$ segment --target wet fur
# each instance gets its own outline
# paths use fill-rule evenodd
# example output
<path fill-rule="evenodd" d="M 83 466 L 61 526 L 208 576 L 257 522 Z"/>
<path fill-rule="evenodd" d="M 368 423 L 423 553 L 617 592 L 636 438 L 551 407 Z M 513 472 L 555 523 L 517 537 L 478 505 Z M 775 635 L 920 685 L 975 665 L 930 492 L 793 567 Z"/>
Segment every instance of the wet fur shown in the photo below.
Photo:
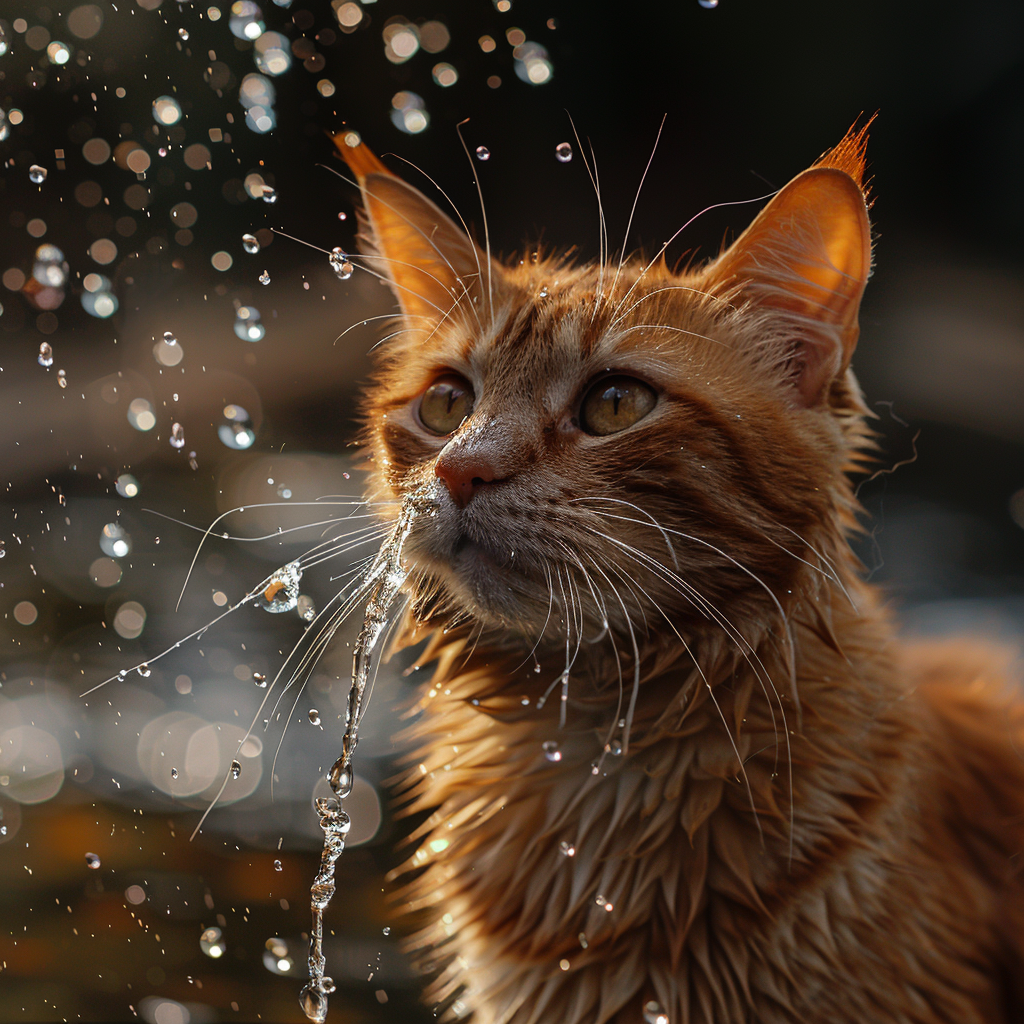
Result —
<path fill-rule="evenodd" d="M 407 812 L 426 814 L 397 877 L 396 912 L 431 981 L 427 997 L 452 1018 L 471 1014 L 477 1024 L 640 1024 L 647 1000 L 660 1002 L 672 1024 L 888 1022 L 1008 1024 L 1024 1014 L 1024 898 L 1019 873 L 1024 841 L 1024 709 L 1004 653 L 963 643 L 913 646 L 901 641 L 877 591 L 863 582 L 847 541 L 858 511 L 849 480 L 870 447 L 863 402 L 849 365 L 866 265 L 848 295 L 835 283 L 834 316 L 793 268 L 816 240 L 792 233 L 793 251 L 753 234 L 709 266 L 678 276 L 661 263 L 574 267 L 550 258 L 491 267 L 441 214 L 361 148 L 347 156 L 364 189 L 369 264 L 393 281 L 404 315 L 366 399 L 365 445 L 372 466 L 372 499 L 396 502 L 414 493 L 431 505 L 408 539 L 412 601 L 403 641 L 428 640 L 421 662 L 432 666 L 407 737 L 417 750 L 397 788 Z M 655 412 L 618 436 L 581 435 L 572 414 L 589 382 L 609 367 L 648 380 L 660 394 Z M 417 396 L 448 368 L 475 382 L 474 413 L 451 438 L 431 438 L 415 421 Z M 455 510 L 434 471 L 440 459 L 487 459 L 497 478 Z M 850 182 L 816 181 L 860 194 L 864 133 L 852 135 L 816 165 Z M 563 729 L 559 679 L 571 661 Z M 541 744 L 556 739 L 562 760 L 547 761 Z"/>

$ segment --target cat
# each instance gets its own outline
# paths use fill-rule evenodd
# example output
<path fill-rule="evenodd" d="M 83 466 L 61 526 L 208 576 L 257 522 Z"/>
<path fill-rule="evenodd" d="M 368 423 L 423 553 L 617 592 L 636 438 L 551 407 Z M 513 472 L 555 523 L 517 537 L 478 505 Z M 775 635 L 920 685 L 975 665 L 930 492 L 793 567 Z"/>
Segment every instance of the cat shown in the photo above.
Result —
<path fill-rule="evenodd" d="M 351 133 L 334 139 L 360 186 L 366 263 L 390 283 L 400 307 L 398 330 L 382 345 L 378 372 L 365 397 L 363 441 L 370 471 L 369 499 L 392 509 L 414 497 L 430 512 L 415 519 L 403 550 L 411 573 L 402 644 L 427 641 L 418 664 L 435 666 L 418 697 L 408 740 L 417 750 L 396 787 L 407 813 L 425 816 L 397 878 L 396 917 L 430 977 L 427 995 L 442 1017 L 484 1024 L 823 1024 L 879 1022 L 994 1024 L 1024 1020 L 1024 705 L 1003 652 L 961 641 L 913 645 L 900 639 L 881 594 L 863 580 L 848 541 L 860 512 L 849 480 L 873 457 L 867 410 L 850 367 L 873 253 L 864 178 L 867 129 L 857 129 L 778 192 L 734 243 L 706 265 L 676 274 L 661 257 L 581 264 L 530 253 L 514 264 L 501 263 L 420 191 L 394 174 Z"/>

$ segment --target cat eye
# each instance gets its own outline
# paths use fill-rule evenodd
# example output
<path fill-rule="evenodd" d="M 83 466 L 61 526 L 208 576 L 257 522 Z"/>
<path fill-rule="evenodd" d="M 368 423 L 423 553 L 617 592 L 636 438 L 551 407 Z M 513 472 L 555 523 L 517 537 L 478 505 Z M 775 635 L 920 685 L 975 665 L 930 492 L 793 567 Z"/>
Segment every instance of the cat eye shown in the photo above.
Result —
<path fill-rule="evenodd" d="M 421 422 L 429 431 L 442 436 L 452 433 L 471 413 L 474 405 L 475 397 L 472 387 L 463 377 L 453 374 L 449 374 L 439 378 L 427 388 L 420 401 L 419 416 Z"/>
<path fill-rule="evenodd" d="M 623 376 L 606 377 L 592 387 L 583 400 L 580 416 L 581 426 L 588 433 L 601 436 L 617 433 L 633 425 L 651 412 L 657 401 L 656 393 L 648 384 L 634 378 Z"/>

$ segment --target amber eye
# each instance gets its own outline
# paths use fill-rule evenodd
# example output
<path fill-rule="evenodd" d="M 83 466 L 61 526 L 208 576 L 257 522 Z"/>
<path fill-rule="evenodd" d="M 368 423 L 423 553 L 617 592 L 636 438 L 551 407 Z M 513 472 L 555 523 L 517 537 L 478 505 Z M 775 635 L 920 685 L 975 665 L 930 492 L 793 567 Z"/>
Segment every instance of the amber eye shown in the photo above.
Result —
<path fill-rule="evenodd" d="M 656 394 L 650 386 L 634 378 L 622 376 L 606 377 L 592 387 L 584 399 L 581 408 L 581 426 L 588 433 L 600 436 L 614 434 L 631 426 L 650 413 L 657 401 Z"/>
<path fill-rule="evenodd" d="M 428 430 L 439 435 L 446 435 L 452 433 L 472 411 L 475 398 L 472 386 L 463 378 L 453 373 L 439 378 L 427 388 L 420 401 L 419 416 L 422 423 Z"/>

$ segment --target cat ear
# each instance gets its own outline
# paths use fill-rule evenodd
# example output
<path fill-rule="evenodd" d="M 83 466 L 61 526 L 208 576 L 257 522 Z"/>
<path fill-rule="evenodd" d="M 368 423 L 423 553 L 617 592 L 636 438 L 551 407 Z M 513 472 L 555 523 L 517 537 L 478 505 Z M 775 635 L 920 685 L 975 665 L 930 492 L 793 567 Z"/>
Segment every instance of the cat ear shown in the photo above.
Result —
<path fill-rule="evenodd" d="M 332 137 L 335 145 L 357 179 L 362 195 L 368 240 L 373 250 L 367 265 L 388 278 L 396 297 L 407 315 L 437 320 L 448 315 L 460 301 L 477 299 L 485 286 L 480 279 L 489 271 L 487 259 L 464 230 L 458 226 L 432 202 L 392 172 L 363 143 L 349 144 L 354 133 L 343 133 Z"/>
<path fill-rule="evenodd" d="M 781 329 L 776 356 L 787 367 L 800 405 L 811 406 L 823 401 L 831 382 L 849 365 L 859 333 L 858 310 L 871 265 L 870 227 L 862 182 L 867 126 L 856 133 L 850 132 L 837 147 L 783 188 L 727 251 L 708 270 L 712 291 L 727 293 L 773 313 Z"/>

